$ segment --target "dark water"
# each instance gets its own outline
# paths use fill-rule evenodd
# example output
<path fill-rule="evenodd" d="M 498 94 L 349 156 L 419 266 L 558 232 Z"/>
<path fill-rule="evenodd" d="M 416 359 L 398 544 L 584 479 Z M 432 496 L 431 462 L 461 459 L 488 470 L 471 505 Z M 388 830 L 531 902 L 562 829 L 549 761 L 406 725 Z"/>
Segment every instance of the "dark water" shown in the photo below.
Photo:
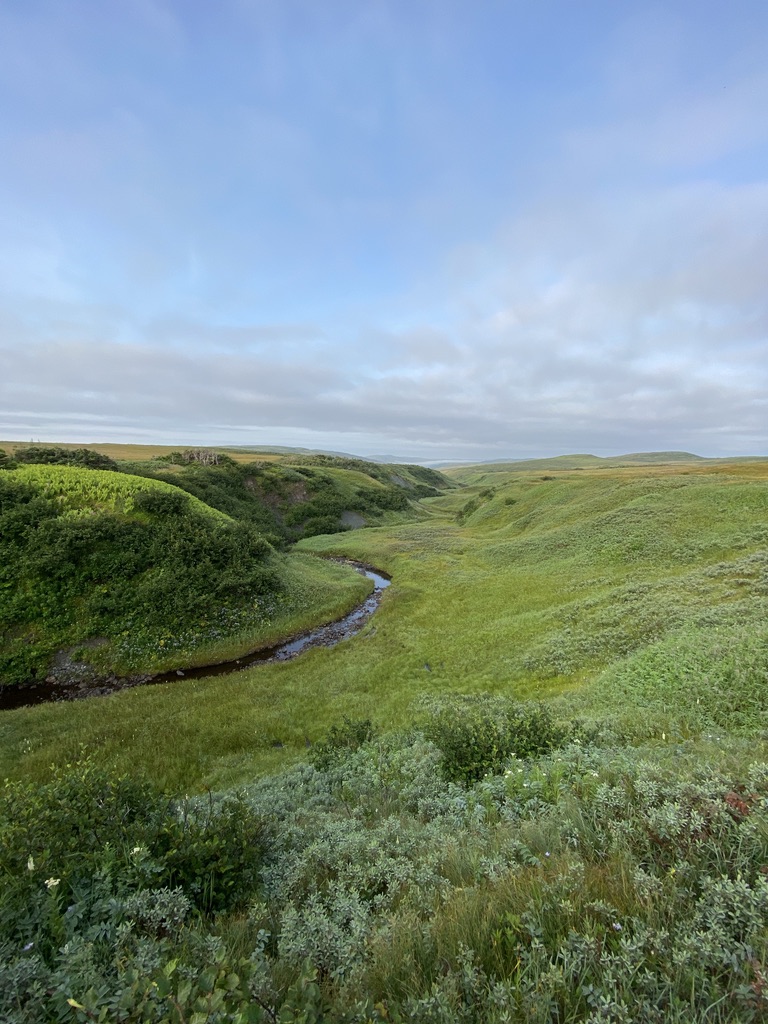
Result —
<path fill-rule="evenodd" d="M 102 696 L 139 685 L 153 685 L 176 682 L 180 679 L 201 678 L 234 673 L 258 664 L 286 661 L 314 647 L 333 647 L 338 643 L 355 635 L 370 618 L 378 607 L 383 592 L 392 582 L 387 576 L 358 563 L 347 562 L 374 582 L 374 590 L 364 602 L 341 619 L 315 629 L 277 645 L 260 649 L 234 660 L 213 665 L 172 671 L 157 675 L 131 678 L 112 678 L 91 684 L 73 683 L 30 683 L 0 688 L 0 710 L 8 710 L 42 703 Z"/>

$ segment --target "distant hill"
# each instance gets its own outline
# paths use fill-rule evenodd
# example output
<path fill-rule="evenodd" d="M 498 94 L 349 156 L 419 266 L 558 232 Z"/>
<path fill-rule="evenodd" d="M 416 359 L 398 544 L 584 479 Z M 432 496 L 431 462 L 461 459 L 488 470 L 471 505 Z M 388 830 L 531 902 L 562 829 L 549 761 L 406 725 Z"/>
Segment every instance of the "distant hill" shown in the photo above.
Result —
<path fill-rule="evenodd" d="M 741 457 L 722 459 L 709 459 L 689 452 L 669 451 L 667 452 L 643 452 L 607 457 L 600 457 L 590 454 L 573 454 L 535 459 L 514 460 L 499 459 L 469 463 L 438 463 L 432 464 L 435 468 L 448 469 L 463 469 L 475 465 L 484 467 L 488 472 L 507 471 L 595 469 L 611 467 L 692 463 L 747 461 L 753 459 L 759 462 L 761 457 Z"/>
<path fill-rule="evenodd" d="M 312 449 L 304 447 L 295 447 L 275 445 L 231 445 L 229 446 L 215 446 L 216 450 L 231 453 L 243 453 L 289 455 L 322 455 L 337 458 L 347 458 L 360 459 L 361 457 L 350 453 L 319 449 Z M 369 462 L 378 460 L 365 460 Z"/>

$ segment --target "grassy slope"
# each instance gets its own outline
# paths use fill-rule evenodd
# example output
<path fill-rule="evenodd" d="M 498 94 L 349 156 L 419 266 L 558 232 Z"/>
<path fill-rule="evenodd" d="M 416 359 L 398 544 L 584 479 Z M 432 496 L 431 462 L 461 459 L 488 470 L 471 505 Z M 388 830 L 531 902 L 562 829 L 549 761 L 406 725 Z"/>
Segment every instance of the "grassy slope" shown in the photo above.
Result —
<path fill-rule="evenodd" d="M 70 759 L 81 741 L 98 751 L 100 758 L 127 767 L 138 762 L 166 785 L 191 789 L 230 783 L 304 755 L 306 737 L 314 741 L 344 714 L 372 717 L 384 727 L 412 722 L 421 697 L 448 691 L 487 691 L 564 699 L 588 713 L 594 705 L 615 712 L 644 706 L 658 666 L 638 670 L 636 659 L 681 635 L 689 647 L 717 630 L 726 649 L 748 627 L 756 638 L 744 686 L 756 685 L 762 663 L 768 532 L 768 462 L 711 467 L 657 467 L 559 473 L 553 481 L 518 473 L 504 475 L 478 468 L 476 485 L 424 503 L 431 518 L 412 524 L 314 538 L 301 544 L 310 551 L 355 556 L 391 572 L 394 579 L 375 618 L 358 637 L 330 651 L 316 650 L 293 662 L 251 670 L 239 676 L 133 691 L 83 705 L 51 706 L 8 713 L 0 718 L 0 774 L 43 775 L 50 763 Z M 641 715 L 640 726 L 659 737 L 670 716 L 662 697 L 656 720 Z M 727 726 L 728 695 L 719 691 L 715 672 L 710 697 Z M 458 525 L 455 516 L 474 497 L 478 506 Z M 610 704 L 611 686 L 621 693 L 621 704 Z M 758 725 L 762 709 L 756 705 L 749 723 Z M 624 666 L 632 669 L 620 682 L 616 675 Z"/>
<path fill-rule="evenodd" d="M 82 511 L 85 515 L 95 511 L 130 513 L 133 508 L 133 498 L 138 491 L 154 490 L 167 494 L 177 493 L 170 483 L 125 475 L 103 470 L 79 469 L 74 467 L 53 465 L 25 465 L 8 471 L 6 479 L 35 487 L 46 497 L 56 498 L 64 509 L 73 512 Z M 229 517 L 223 513 L 208 506 L 192 496 L 190 500 L 194 510 L 216 522 L 228 521 Z"/>
<path fill-rule="evenodd" d="M 319 455 L 291 455 L 264 461 L 212 466 L 176 465 L 154 461 L 124 461 L 119 464 L 123 471 L 164 480 L 181 487 L 212 506 L 238 519 L 249 521 L 278 545 L 293 542 L 303 537 L 350 527 L 387 525 L 419 516 L 418 498 L 455 485 L 440 474 L 420 467 L 383 465 L 352 458 L 335 458 Z"/>
<path fill-rule="evenodd" d="M 229 616 L 227 627 L 209 616 L 204 627 L 191 623 L 187 636 L 176 631 L 163 632 L 164 609 L 160 607 L 152 624 L 138 613 L 130 629 L 112 638 L 106 646 L 82 651 L 82 658 L 95 661 L 101 670 L 121 673 L 151 671 L 211 663 L 235 657 L 343 615 L 366 596 L 373 584 L 347 568 L 305 556 L 280 555 L 273 552 L 265 557 L 270 571 L 276 573 L 280 583 L 277 593 L 258 598 L 262 609 L 258 614 L 251 613 L 252 599 L 241 599 L 237 605 L 248 605 L 248 615 L 239 626 L 239 616 Z M 81 520 L 90 527 L 99 514 L 119 524 L 136 523 L 152 527 L 153 516 L 135 505 L 138 496 L 150 493 L 178 498 L 181 492 L 169 483 L 118 473 L 61 466 L 33 465 L 4 472 L 2 482 L 32 487 L 41 495 L 56 502 L 61 520 Z M 81 586 L 65 603 L 70 615 L 57 614 L 55 623 L 47 624 L 42 617 L 16 622 L 11 636 L 27 635 L 47 657 L 56 648 L 78 643 L 101 634 L 102 624 L 83 610 L 91 593 L 142 584 L 143 573 L 117 581 L 108 572 L 90 585 Z M 191 496 L 183 495 L 183 501 L 207 537 L 209 548 L 223 542 L 226 531 L 235 525 L 229 517 Z M 35 588 L 42 602 L 56 597 L 31 574 L 28 579 L 13 579 L 12 588 Z M 99 552 L 102 557 L 109 542 L 99 539 Z M 159 561 L 151 566 L 150 572 L 164 569 Z M 119 568 L 120 556 L 116 549 L 114 569 Z M 191 520 L 178 528 L 184 534 Z"/>

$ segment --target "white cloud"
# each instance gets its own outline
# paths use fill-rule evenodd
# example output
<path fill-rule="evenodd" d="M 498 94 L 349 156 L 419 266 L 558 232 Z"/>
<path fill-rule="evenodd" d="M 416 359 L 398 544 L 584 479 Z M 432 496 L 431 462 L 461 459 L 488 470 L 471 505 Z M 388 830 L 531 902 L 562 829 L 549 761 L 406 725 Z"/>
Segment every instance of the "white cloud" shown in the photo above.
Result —
<path fill-rule="evenodd" d="M 92 435 L 94 430 L 162 438 L 299 443 L 438 458 L 687 447 L 705 454 L 768 451 L 766 400 L 768 393 L 768 184 L 761 159 L 768 141 L 768 84 L 758 39 L 710 67 L 702 55 L 718 52 L 717 38 L 689 40 L 690 19 L 658 10 L 634 15 L 586 59 L 582 95 L 570 96 L 568 76 L 543 85 L 518 49 L 516 66 L 480 75 L 477 50 L 456 79 L 452 68 L 470 51 L 451 18 L 420 12 L 415 35 L 394 7 L 376 4 L 347 18 L 320 10 L 303 24 L 300 5 L 237 2 L 225 8 L 253 43 L 253 57 L 232 70 L 215 60 L 216 41 L 176 4 L 143 0 L 109 26 L 111 47 L 126 32 L 126 64 L 113 74 L 93 48 L 96 36 L 61 26 L 61 44 L 20 17 L 3 22 L 22 52 L 33 46 L 36 62 L 17 55 L 1 73 L 26 117 L 10 118 L 0 192 L 0 434 Z M 219 71 L 204 93 L 197 90 L 196 59 Z M 45 90 L 32 77 L 42 58 L 53 70 Z M 543 91 L 527 103 L 526 81 Z M 539 111 L 549 119 L 526 136 Z"/>

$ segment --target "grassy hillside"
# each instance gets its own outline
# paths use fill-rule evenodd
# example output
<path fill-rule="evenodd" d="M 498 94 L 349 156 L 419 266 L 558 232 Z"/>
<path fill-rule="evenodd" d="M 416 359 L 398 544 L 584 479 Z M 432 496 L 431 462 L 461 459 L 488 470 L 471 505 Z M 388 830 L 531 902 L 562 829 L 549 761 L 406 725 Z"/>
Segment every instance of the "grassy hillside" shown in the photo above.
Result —
<path fill-rule="evenodd" d="M 419 515 L 415 501 L 455 485 L 440 474 L 422 467 L 386 466 L 361 460 L 318 455 L 306 456 L 297 455 L 258 463 L 236 463 L 226 460 L 218 465 L 157 463 L 118 463 L 123 470 L 172 483 L 236 518 L 251 522 L 277 544 L 291 543 L 303 537 L 349 528 L 398 522 Z"/>
<path fill-rule="evenodd" d="M 422 502 L 427 518 L 401 525 L 313 538 L 300 543 L 307 551 L 356 557 L 387 570 L 394 578 L 377 615 L 358 638 L 331 651 L 313 651 L 294 663 L 254 669 L 224 684 L 221 680 L 182 682 L 171 691 L 134 691 L 111 698 L 108 715 L 102 706 L 33 708 L 4 716 L 0 771 L 38 772 L 72 754 L 72 744 L 97 742 L 105 760 L 128 765 L 135 751 L 151 773 L 166 784 L 191 786 L 235 780 L 305 754 L 305 739 L 315 740 L 342 715 L 374 718 L 380 725 L 399 727 L 419 719 L 422 698 L 451 692 L 508 694 L 571 701 L 579 714 L 591 714 L 592 693 L 604 712 L 611 693 L 621 693 L 610 714 L 627 716 L 649 735 L 684 735 L 696 726 L 689 707 L 658 702 L 658 716 L 635 713 L 650 700 L 638 681 L 619 684 L 617 673 L 638 679 L 633 661 L 667 643 L 710 650 L 712 637 L 722 639 L 711 657 L 744 657 L 744 663 L 728 669 L 724 660 L 708 675 L 719 714 L 730 715 L 727 693 L 717 689 L 724 672 L 736 673 L 747 689 L 758 684 L 765 627 L 768 530 L 768 464 L 752 463 L 676 471 L 668 467 L 559 474 L 555 480 L 517 473 L 485 475 L 479 484 Z M 173 758 L 156 743 L 157 722 L 175 722 Z M 753 702 L 749 723 L 764 728 L 762 708 Z M 23 754 L 14 736 L 38 737 Z"/>
<path fill-rule="evenodd" d="M 182 451 L 159 447 L 99 445 L 87 449 L 69 445 L 19 445 L 0 445 L 0 470 L 26 464 L 62 465 L 111 470 L 162 481 L 181 488 L 231 517 L 251 523 L 276 546 L 285 546 L 307 536 L 400 521 L 420 515 L 418 500 L 458 486 L 438 472 L 421 466 L 380 464 L 350 456 L 287 449 L 249 457 L 243 450 L 199 448 Z"/>
<path fill-rule="evenodd" d="M 42 677 L 53 670 L 57 652 L 75 647 L 72 658 L 94 664 L 94 672 L 143 672 L 198 663 L 272 639 L 276 635 L 289 635 L 309 618 L 320 622 L 329 611 L 343 613 L 367 589 L 363 580 L 336 567 L 314 565 L 298 575 L 250 523 L 236 521 L 168 483 L 114 472 L 61 466 L 30 465 L 0 473 L 0 682 L 10 684 Z"/>
<path fill-rule="evenodd" d="M 303 540 L 306 552 L 350 554 L 390 570 L 394 579 L 374 620 L 351 642 L 223 680 L 186 681 L 78 704 L 19 710 L 0 717 L 0 771 L 12 779 L 0 804 L 0 1013 L 15 1024 L 71 1019 L 286 1021 L 344 1024 L 577 1024 L 682 1024 L 766 1020 L 768 999 L 768 462 L 504 474 L 475 466 L 468 487 L 426 500 L 420 521 Z M 168 801 L 156 787 L 186 794 L 237 784 L 238 791 Z"/>
<path fill-rule="evenodd" d="M 679 469 L 688 463 L 698 466 L 731 465 L 737 462 L 761 462 L 765 460 L 757 457 L 745 457 L 738 459 L 706 458 L 687 452 L 661 452 L 633 453 L 618 456 L 600 457 L 589 454 L 574 454 L 545 458 L 518 460 L 496 460 L 476 465 L 444 465 L 440 469 L 454 479 L 474 478 L 480 473 L 536 472 L 542 471 L 612 469 L 624 467 L 659 467 L 668 466 Z"/>

